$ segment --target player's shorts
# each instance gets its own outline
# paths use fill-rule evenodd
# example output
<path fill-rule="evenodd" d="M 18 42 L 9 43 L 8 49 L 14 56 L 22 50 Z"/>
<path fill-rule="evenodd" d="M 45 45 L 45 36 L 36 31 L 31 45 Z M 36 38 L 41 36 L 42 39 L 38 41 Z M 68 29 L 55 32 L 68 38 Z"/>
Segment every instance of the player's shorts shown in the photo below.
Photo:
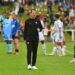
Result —
<path fill-rule="evenodd" d="M 53 41 L 55 41 L 56 36 L 56 32 L 53 36 Z"/>
<path fill-rule="evenodd" d="M 16 38 L 15 35 L 12 35 L 12 39 L 14 40 L 15 39 L 19 39 L 18 35 Z"/>
<path fill-rule="evenodd" d="M 44 40 L 44 37 L 42 32 L 39 32 L 39 39 L 40 41 Z"/>
<path fill-rule="evenodd" d="M 59 36 L 60 35 L 56 35 L 55 40 L 55 42 L 63 42 L 63 35 L 60 39 Z"/>
<path fill-rule="evenodd" d="M 4 41 L 8 40 L 12 40 L 12 39 L 10 34 L 5 34 L 7 35 L 3 35 L 3 39 Z"/>

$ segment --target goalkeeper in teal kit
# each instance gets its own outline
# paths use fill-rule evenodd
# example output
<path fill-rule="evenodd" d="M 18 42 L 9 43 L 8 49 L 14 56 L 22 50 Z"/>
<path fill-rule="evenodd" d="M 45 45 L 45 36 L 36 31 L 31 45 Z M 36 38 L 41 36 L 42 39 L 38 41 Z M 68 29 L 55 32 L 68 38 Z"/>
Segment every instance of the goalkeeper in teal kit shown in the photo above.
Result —
<path fill-rule="evenodd" d="M 11 54 L 12 52 L 12 42 L 11 44 L 12 40 L 11 36 L 12 30 L 12 24 L 11 26 L 12 19 L 9 18 L 9 14 L 6 14 L 6 18 L 3 22 L 3 38 L 7 45 L 8 50 L 8 54 Z"/>

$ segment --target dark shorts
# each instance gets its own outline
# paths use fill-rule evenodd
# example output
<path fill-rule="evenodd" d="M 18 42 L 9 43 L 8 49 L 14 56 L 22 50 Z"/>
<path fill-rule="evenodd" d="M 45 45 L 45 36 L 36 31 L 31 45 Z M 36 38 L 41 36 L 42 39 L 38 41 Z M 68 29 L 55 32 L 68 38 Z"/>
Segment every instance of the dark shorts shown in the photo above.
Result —
<path fill-rule="evenodd" d="M 12 35 L 12 39 L 14 40 L 15 39 L 19 39 L 18 35 L 17 37 L 14 35 Z"/>

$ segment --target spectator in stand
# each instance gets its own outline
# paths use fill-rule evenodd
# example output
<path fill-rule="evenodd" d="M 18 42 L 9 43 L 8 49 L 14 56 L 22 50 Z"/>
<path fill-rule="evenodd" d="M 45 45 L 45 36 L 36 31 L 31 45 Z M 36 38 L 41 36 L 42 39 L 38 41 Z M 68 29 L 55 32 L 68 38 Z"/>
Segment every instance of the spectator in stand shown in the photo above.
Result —
<path fill-rule="evenodd" d="M 47 3 L 47 12 L 50 13 L 48 12 L 52 11 L 52 1 L 48 0 Z"/>
<path fill-rule="evenodd" d="M 72 7 L 69 12 L 69 16 L 72 17 L 74 17 L 74 9 Z"/>
<path fill-rule="evenodd" d="M 67 7 L 66 5 L 67 13 L 69 16 L 69 12 L 71 8 L 71 5 L 68 3 Z"/>
<path fill-rule="evenodd" d="M 71 29 L 75 29 L 75 17 L 74 17 L 70 26 Z"/>
<path fill-rule="evenodd" d="M 48 15 L 46 13 L 44 16 L 44 21 L 45 25 L 49 25 L 47 24 L 48 22 Z"/>
<path fill-rule="evenodd" d="M 29 16 L 31 12 L 32 11 L 27 10 L 27 15 Z"/>
<path fill-rule="evenodd" d="M 15 0 L 10 0 L 10 5 L 13 9 L 15 1 Z"/>
<path fill-rule="evenodd" d="M 60 13 L 61 14 L 62 14 L 64 7 L 63 9 L 62 3 L 59 3 L 58 6 L 58 10 Z"/>
<path fill-rule="evenodd" d="M 29 0 L 23 0 L 23 4 L 26 5 L 28 5 Z"/>
<path fill-rule="evenodd" d="M 55 20 L 55 16 L 53 11 L 52 11 L 49 17 L 50 17 L 50 24 L 53 24 Z"/>
<path fill-rule="evenodd" d="M 67 27 L 69 23 L 69 16 L 66 16 L 64 19 L 64 25 L 67 29 Z"/>
<path fill-rule="evenodd" d="M 35 4 L 35 0 L 30 0 L 29 3 L 30 5 Z"/>
<path fill-rule="evenodd" d="M 69 18 L 69 23 L 67 27 L 69 29 L 71 29 L 71 25 L 73 25 L 73 18 Z M 69 40 L 71 41 L 72 37 L 71 39 L 72 33 L 71 31 L 68 32 L 69 36 Z"/>
<path fill-rule="evenodd" d="M 8 0 L 4 0 L 4 5 L 7 6 L 8 4 Z"/>
<path fill-rule="evenodd" d="M 69 12 L 66 8 L 64 11 L 64 17 L 65 17 L 69 16 Z"/>
<path fill-rule="evenodd" d="M 23 21 L 24 11 L 23 5 L 20 5 L 18 14 L 20 15 L 18 16 L 22 18 Z"/>
<path fill-rule="evenodd" d="M 2 4 L 2 0 L 0 0 L 0 7 Z"/>
<path fill-rule="evenodd" d="M 55 0 L 55 5 L 58 5 L 58 0 Z"/>

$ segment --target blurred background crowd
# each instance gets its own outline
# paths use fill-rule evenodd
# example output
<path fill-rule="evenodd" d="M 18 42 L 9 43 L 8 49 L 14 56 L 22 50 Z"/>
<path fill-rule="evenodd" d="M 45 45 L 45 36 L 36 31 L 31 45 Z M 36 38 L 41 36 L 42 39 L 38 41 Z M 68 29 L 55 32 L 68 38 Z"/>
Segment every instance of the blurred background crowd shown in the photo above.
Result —
<path fill-rule="evenodd" d="M 61 14 L 63 18 L 62 20 L 64 24 L 64 30 L 69 29 L 73 30 L 74 28 L 75 30 L 75 0 L 0 0 L 0 8 L 1 10 L 1 6 L 3 10 L 1 14 L 0 12 L 0 16 L 4 15 L 7 11 L 7 10 L 11 13 L 10 14 L 14 13 L 16 14 L 21 26 L 20 25 L 21 34 L 23 33 L 24 25 L 25 20 L 29 17 L 30 11 L 32 9 L 36 9 L 38 13 L 37 14 L 41 20 L 42 19 L 44 22 L 44 31 L 43 31 L 45 38 L 45 40 L 51 40 L 50 37 L 50 31 L 54 30 L 53 29 L 53 27 L 55 19 L 55 15 L 57 14 Z M 68 38 L 70 42 L 72 40 L 71 35 L 72 37 L 72 33 L 73 32 L 69 31 L 65 33 L 67 39 L 68 35 L 70 37 Z M 0 23 L 1 24 L 0 27 L 0 32 L 1 34 L 2 20 Z M 8 7 L 10 9 L 7 9 Z M 1 17 L 0 19 L 1 21 Z"/>

